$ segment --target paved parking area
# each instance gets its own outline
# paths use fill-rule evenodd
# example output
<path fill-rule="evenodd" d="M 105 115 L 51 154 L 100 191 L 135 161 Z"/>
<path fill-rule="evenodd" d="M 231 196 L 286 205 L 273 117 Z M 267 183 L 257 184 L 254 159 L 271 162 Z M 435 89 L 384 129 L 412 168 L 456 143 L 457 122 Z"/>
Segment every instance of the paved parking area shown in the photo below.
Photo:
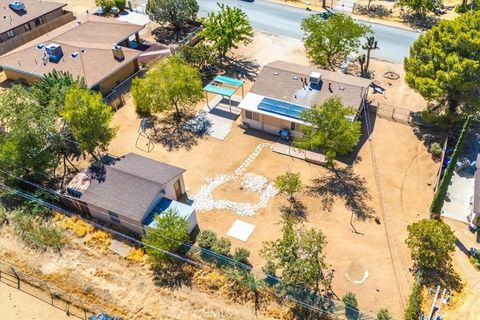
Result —
<path fill-rule="evenodd" d="M 442 212 L 442 215 L 449 218 L 466 223 L 468 223 L 473 210 L 474 180 L 474 168 L 471 167 L 464 170 L 454 173 L 448 191 L 450 200 L 445 202 Z M 477 156 L 480 151 L 480 129 L 475 129 L 470 132 L 466 139 L 464 148 L 460 156 L 460 160 L 466 159 L 472 163 L 476 160 Z"/>

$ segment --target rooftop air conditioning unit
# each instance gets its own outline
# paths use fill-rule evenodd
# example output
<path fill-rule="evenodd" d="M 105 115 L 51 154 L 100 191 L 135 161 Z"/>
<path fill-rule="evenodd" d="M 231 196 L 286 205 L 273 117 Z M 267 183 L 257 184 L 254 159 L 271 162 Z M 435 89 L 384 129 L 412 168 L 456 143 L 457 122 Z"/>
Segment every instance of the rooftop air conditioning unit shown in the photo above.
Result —
<path fill-rule="evenodd" d="M 118 61 L 123 61 L 125 58 L 124 51 L 123 53 L 122 47 L 116 44 L 114 46 L 113 44 L 112 50 L 114 58 Z"/>
<path fill-rule="evenodd" d="M 9 6 L 10 8 L 15 11 L 20 11 L 25 10 L 25 6 L 23 2 L 21 1 L 14 1 L 9 4 Z"/>
<path fill-rule="evenodd" d="M 48 44 L 50 45 L 45 46 L 45 51 L 48 56 L 50 62 L 52 62 L 57 63 L 63 56 L 63 51 L 61 45 L 54 43 Z"/>
<path fill-rule="evenodd" d="M 319 85 L 322 80 L 322 74 L 318 72 L 312 72 L 309 79 L 310 83 Z"/>

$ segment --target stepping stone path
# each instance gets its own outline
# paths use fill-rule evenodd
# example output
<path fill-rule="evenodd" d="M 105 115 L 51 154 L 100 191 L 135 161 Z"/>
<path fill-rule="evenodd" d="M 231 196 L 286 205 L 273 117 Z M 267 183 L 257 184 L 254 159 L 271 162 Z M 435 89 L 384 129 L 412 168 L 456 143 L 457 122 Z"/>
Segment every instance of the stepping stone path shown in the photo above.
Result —
<path fill-rule="evenodd" d="M 258 145 L 255 149 L 238 168 L 234 171 L 234 175 L 218 175 L 214 178 L 208 178 L 206 184 L 202 185 L 199 191 L 194 197 L 194 206 L 197 210 L 208 211 L 218 209 L 231 210 L 242 216 L 253 216 L 261 208 L 266 207 L 269 200 L 279 192 L 272 183 L 268 184 L 268 180 L 261 176 L 251 173 L 243 174 L 246 170 L 253 162 L 265 147 L 273 148 L 273 144 L 269 143 L 263 143 Z M 221 185 L 227 182 L 236 180 L 243 175 L 242 186 L 249 191 L 260 193 L 260 200 L 257 204 L 249 203 L 243 203 L 227 200 L 214 200 L 212 192 Z"/>

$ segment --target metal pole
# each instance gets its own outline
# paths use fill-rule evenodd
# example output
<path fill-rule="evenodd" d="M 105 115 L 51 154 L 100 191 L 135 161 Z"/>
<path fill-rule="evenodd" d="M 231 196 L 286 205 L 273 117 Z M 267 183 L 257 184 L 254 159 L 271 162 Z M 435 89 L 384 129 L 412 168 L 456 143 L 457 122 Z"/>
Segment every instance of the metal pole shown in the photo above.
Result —
<path fill-rule="evenodd" d="M 209 92 L 205 91 L 207 104 L 207 107 L 210 109 L 208 98 L 208 93 Z"/>

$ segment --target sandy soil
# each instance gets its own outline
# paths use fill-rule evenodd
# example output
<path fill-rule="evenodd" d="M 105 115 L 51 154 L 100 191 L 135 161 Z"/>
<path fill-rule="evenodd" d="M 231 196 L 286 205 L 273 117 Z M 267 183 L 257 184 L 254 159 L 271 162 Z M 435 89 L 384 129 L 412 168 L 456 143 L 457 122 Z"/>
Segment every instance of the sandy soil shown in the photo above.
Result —
<path fill-rule="evenodd" d="M 65 3 L 67 4 L 66 9 L 67 10 L 71 11 L 77 15 L 86 14 L 87 9 L 91 14 L 93 11 L 92 9 L 96 8 L 95 0 L 50 0 L 53 2 L 58 2 Z"/>
<path fill-rule="evenodd" d="M 0 281 L 0 319 L 10 319 L 33 320 L 55 319 L 56 320 L 70 320 L 75 317 L 70 317 L 62 310 L 53 306 L 48 303 L 37 298 L 25 292 L 12 287 Z"/>
<path fill-rule="evenodd" d="M 314 197 L 302 192 L 298 197 L 308 210 L 305 225 L 320 229 L 326 234 L 328 245 L 326 249 L 327 260 L 335 270 L 334 289 L 340 297 L 347 291 L 356 292 L 362 309 L 376 311 L 382 307 L 388 307 L 399 319 L 402 312 L 402 303 L 407 297 L 411 280 L 408 268 L 411 264 L 408 251 L 404 244 L 407 224 L 426 216 L 433 191 L 430 185 L 434 182 L 437 168 L 424 146 L 417 138 L 409 126 L 382 119 L 376 118 L 371 142 L 367 141 L 359 150 L 358 159 L 351 170 L 339 161 L 338 165 L 345 173 L 344 184 L 351 188 L 361 190 L 360 196 L 353 201 L 366 212 L 371 213 L 372 218 L 364 220 L 353 217 L 351 226 L 352 210 L 345 204 L 349 197 L 340 191 L 331 195 L 332 205 L 324 207 L 325 196 Z M 186 169 L 185 179 L 190 195 L 194 195 L 207 178 L 222 174 L 231 174 L 248 156 L 258 144 L 274 140 L 272 136 L 243 130 L 234 124 L 231 132 L 223 142 L 209 137 L 200 139 L 189 149 L 182 148 L 171 152 L 157 143 L 152 152 L 146 153 L 134 148 L 139 120 L 133 110 L 132 101 L 128 100 L 127 105 L 116 113 L 113 123 L 121 125 L 118 135 L 109 148 L 113 154 L 122 154 L 134 151 L 149 157 L 175 164 Z M 256 266 L 263 266 L 264 260 L 258 255 L 263 242 L 276 239 L 280 236 L 280 207 L 288 204 L 285 195 L 278 195 L 269 202 L 267 207 L 253 217 L 240 217 L 234 213 L 223 209 L 197 213 L 200 229 L 211 229 L 224 237 L 235 220 L 240 219 L 256 226 L 255 231 L 246 243 L 231 238 L 233 247 L 247 247 L 251 252 L 251 262 Z M 246 171 L 264 176 L 271 181 L 278 175 L 288 171 L 299 172 L 306 187 L 315 185 L 313 179 L 321 179 L 319 186 L 334 182 L 331 173 L 325 168 L 264 149 L 259 156 Z M 279 59 L 307 64 L 301 42 L 258 33 L 251 47 L 240 48 L 237 54 L 243 57 L 251 57 L 254 53 L 257 61 L 260 65 Z M 392 255 L 396 262 L 394 271 L 385 233 L 385 222 L 382 217 L 374 175 L 369 143 L 374 144 L 377 165 L 388 218 Z M 406 87 L 405 92 L 389 96 L 393 103 L 402 105 L 413 98 L 405 97 Z M 245 196 L 227 194 L 222 188 L 233 189 L 237 187 L 225 185 L 216 191 L 216 198 L 223 194 L 228 199 Z M 383 71 L 392 67 L 381 62 L 373 62 L 371 66 Z M 363 278 L 366 271 L 369 275 L 361 285 L 352 283 Z M 372 219 L 377 215 L 382 223 L 378 226 Z M 397 80 L 398 84 L 391 84 L 400 88 L 404 85 Z M 288 50 L 276 50 L 277 46 Z M 263 49 L 273 44 L 274 48 Z"/>

